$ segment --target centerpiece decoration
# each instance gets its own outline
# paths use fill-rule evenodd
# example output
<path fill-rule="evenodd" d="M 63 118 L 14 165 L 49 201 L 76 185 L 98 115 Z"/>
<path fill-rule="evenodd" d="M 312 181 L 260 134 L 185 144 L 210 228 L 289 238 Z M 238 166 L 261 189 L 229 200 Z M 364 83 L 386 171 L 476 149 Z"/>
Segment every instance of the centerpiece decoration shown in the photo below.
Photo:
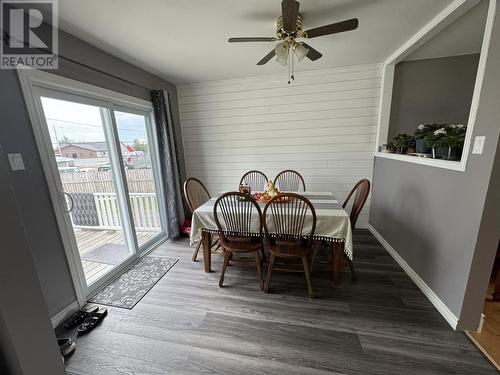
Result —
<path fill-rule="evenodd" d="M 256 193 L 254 194 L 254 198 L 258 201 L 264 203 L 266 203 L 274 197 L 282 195 L 282 194 L 275 186 L 273 182 L 274 181 L 268 181 L 267 184 L 265 192 L 261 193 Z M 276 200 L 282 203 L 287 202 L 291 200 L 290 197 L 287 197 L 283 196 L 282 199 Z"/>

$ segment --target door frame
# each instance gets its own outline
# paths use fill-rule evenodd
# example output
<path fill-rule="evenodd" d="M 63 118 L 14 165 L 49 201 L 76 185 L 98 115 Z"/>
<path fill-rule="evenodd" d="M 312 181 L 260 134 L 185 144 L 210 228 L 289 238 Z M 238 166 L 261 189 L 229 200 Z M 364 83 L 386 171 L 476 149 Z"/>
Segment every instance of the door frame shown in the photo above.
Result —
<path fill-rule="evenodd" d="M 47 136 L 50 141 L 46 122 L 40 100 L 36 93 L 37 88 L 60 92 L 62 100 L 71 100 L 72 96 L 78 98 L 78 102 L 101 106 L 104 102 L 109 110 L 109 117 L 102 120 L 111 122 L 103 125 L 103 129 L 109 139 L 112 153 L 120 150 L 119 145 L 118 132 L 113 110 L 126 110 L 149 114 L 147 118 L 147 135 L 152 137 L 151 141 L 155 147 L 158 143 L 156 133 L 149 128 L 154 122 L 152 103 L 144 100 L 78 81 L 35 69 L 17 69 L 18 77 L 25 100 L 36 143 L 49 189 L 56 219 L 63 244 L 76 296 L 80 307 L 86 304 L 88 297 L 95 289 L 90 290 L 87 286 L 84 272 L 74 233 L 69 233 L 68 228 L 72 228 L 70 217 L 64 210 L 66 204 L 61 195 L 62 186 L 53 154 L 53 150 L 48 147 Z M 164 208 L 161 204 L 163 200 L 164 189 L 158 167 L 157 154 L 151 154 L 154 163 L 153 170 L 163 234 L 163 238 L 159 238 L 145 251 L 141 252 L 138 246 L 135 230 L 132 230 L 132 238 L 128 239 L 137 250 L 125 263 L 120 266 L 116 267 L 103 278 L 101 285 L 109 281 L 153 247 L 166 239 L 166 232 Z M 124 185 L 120 188 L 128 195 L 128 188 L 123 163 L 114 160 L 115 167 L 120 169 L 119 175 L 121 180 L 114 183 Z M 134 229 L 129 198 L 124 200 L 124 205 L 127 209 L 128 213 L 122 213 L 130 222 L 130 228 Z"/>

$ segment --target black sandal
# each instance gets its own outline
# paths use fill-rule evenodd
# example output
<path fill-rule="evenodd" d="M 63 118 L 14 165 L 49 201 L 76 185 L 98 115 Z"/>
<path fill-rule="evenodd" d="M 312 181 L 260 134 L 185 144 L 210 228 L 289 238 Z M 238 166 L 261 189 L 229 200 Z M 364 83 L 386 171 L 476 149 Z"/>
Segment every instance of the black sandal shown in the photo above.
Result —
<path fill-rule="evenodd" d="M 87 308 L 83 308 L 79 310 L 70 316 L 64 323 L 64 327 L 67 329 L 71 329 L 80 324 L 81 323 L 93 313 L 98 311 L 99 307 L 94 305 Z"/>
<path fill-rule="evenodd" d="M 99 322 L 100 323 L 106 316 L 108 312 L 108 311 L 106 308 L 102 307 L 98 307 L 97 311 L 92 312 L 91 315 L 92 316 L 98 318 Z"/>
<path fill-rule="evenodd" d="M 86 334 L 92 330 L 98 325 L 100 321 L 99 318 L 92 316 L 86 318 L 82 324 L 78 327 L 77 331 L 77 335 L 80 336 Z"/>

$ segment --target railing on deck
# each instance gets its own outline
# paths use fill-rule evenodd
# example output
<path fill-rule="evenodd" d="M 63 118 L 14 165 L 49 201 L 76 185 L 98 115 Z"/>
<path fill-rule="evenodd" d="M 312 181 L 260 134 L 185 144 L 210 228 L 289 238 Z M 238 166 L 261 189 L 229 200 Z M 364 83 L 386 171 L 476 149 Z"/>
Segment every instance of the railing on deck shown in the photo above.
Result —
<path fill-rule="evenodd" d="M 157 199 L 155 193 L 130 193 L 130 200 L 135 229 L 143 231 L 156 231 L 161 229 L 161 225 Z M 97 224 L 96 229 L 121 229 L 121 220 L 119 207 L 116 193 L 109 193 L 104 192 L 100 193 L 93 193 L 95 205 L 95 210 L 97 217 Z"/>

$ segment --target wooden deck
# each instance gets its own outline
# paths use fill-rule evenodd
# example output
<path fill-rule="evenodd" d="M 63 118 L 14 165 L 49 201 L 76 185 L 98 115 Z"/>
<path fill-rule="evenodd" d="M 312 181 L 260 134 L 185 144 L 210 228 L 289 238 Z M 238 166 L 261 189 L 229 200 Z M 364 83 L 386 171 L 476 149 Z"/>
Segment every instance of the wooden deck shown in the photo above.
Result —
<path fill-rule="evenodd" d="M 76 229 L 75 229 L 75 233 L 80 255 L 85 254 L 98 247 L 106 243 L 121 244 L 125 245 L 125 240 L 123 231 L 111 230 Z M 105 274 L 115 267 L 114 265 L 90 261 L 82 260 L 82 263 L 87 284 L 90 285 L 96 281 Z M 138 230 L 137 235 L 138 243 L 141 244 L 145 243 L 157 234 L 156 232 L 139 232 Z"/>

